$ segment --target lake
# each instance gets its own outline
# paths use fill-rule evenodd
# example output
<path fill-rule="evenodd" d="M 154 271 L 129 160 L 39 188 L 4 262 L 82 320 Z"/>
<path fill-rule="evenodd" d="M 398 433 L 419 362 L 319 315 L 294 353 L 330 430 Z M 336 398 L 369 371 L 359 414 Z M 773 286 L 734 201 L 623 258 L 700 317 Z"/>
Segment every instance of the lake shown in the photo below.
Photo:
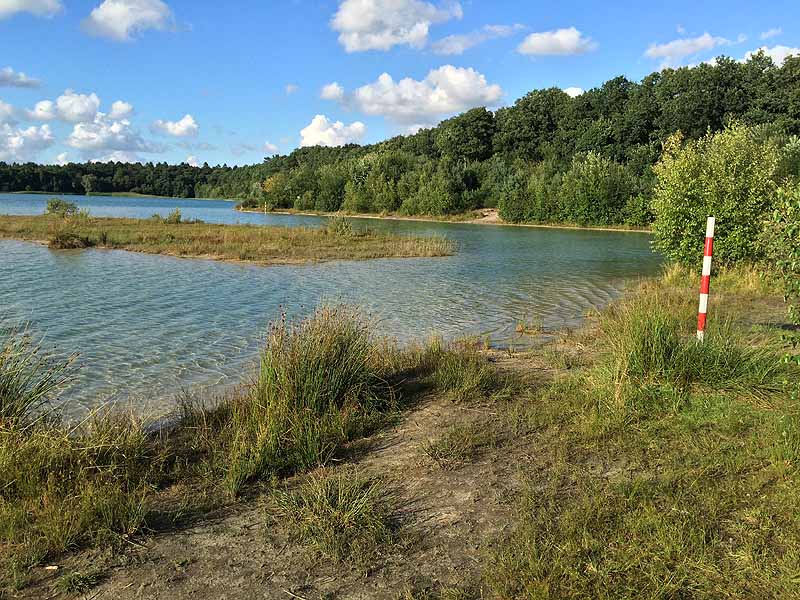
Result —
<path fill-rule="evenodd" d="M 504 346 L 530 343 L 515 332 L 517 322 L 536 322 L 548 329 L 577 326 L 588 311 L 613 301 L 631 278 L 656 274 L 662 261 L 651 252 L 648 234 L 363 219 L 354 221 L 360 226 L 403 234 L 447 236 L 458 244 L 457 255 L 445 258 L 397 259 L 263 267 L 104 250 L 54 251 L 32 243 L 0 240 L 0 319 L 7 323 L 24 324 L 49 347 L 64 353 L 80 352 L 78 381 L 65 395 L 67 415 L 78 415 L 103 402 L 126 402 L 144 411 L 168 411 L 180 390 L 216 390 L 250 375 L 268 323 L 284 312 L 291 318 L 306 315 L 322 302 L 356 304 L 374 319 L 380 332 L 406 341 L 440 335 L 448 339 L 475 334 L 488 336 L 494 344 Z M 184 218 L 197 218 L 216 223 L 244 223 L 316 227 L 324 224 L 324 218 L 236 212 L 233 202 L 129 197 L 61 196 L 98 216 L 145 218 L 180 208 Z M 51 195 L 0 194 L 0 214 L 42 214 Z"/>

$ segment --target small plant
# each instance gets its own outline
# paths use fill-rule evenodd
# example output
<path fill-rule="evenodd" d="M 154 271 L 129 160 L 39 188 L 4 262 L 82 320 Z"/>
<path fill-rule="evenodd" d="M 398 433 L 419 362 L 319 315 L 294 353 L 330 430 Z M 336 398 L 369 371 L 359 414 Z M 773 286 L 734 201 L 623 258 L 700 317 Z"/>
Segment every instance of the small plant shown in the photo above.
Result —
<path fill-rule="evenodd" d="M 181 212 L 179 208 L 176 208 L 170 212 L 163 220 L 163 224 L 180 224 L 183 222 Z"/>
<path fill-rule="evenodd" d="M 341 237 L 351 237 L 355 235 L 353 225 L 351 220 L 342 216 L 333 216 L 328 219 L 326 225 L 326 230 L 329 235 Z"/>
<path fill-rule="evenodd" d="M 443 351 L 438 360 L 433 376 L 434 383 L 439 390 L 448 393 L 454 402 L 469 400 L 490 392 L 498 385 L 497 374 L 485 357 L 481 356 L 474 348 L 467 347 L 463 348 L 453 348 Z"/>
<path fill-rule="evenodd" d="M 56 198 L 53 198 L 47 201 L 46 214 L 53 215 L 62 218 L 72 217 L 77 215 L 79 212 L 77 204 Z"/>
<path fill-rule="evenodd" d="M 62 229 L 55 232 L 49 239 L 48 246 L 53 249 L 59 249 L 63 250 L 70 249 L 83 249 L 95 246 L 95 242 L 87 236 L 79 234 L 69 229 Z"/>
<path fill-rule="evenodd" d="M 444 470 L 451 470 L 456 468 L 461 464 L 473 461 L 482 449 L 494 445 L 496 441 L 494 433 L 489 429 L 485 423 L 474 423 L 451 426 L 438 440 L 426 442 L 422 448 L 423 452 Z"/>
<path fill-rule="evenodd" d="M 92 572 L 84 573 L 76 571 L 69 574 L 62 576 L 56 583 L 54 587 L 59 592 L 72 595 L 85 594 L 96 586 L 101 580 L 101 575 L 97 572 Z"/>
<path fill-rule="evenodd" d="M 380 547 L 392 541 L 393 533 L 390 501 L 390 493 L 380 480 L 365 476 L 353 470 L 344 470 L 332 474 L 312 475 L 296 492 L 277 492 L 276 499 L 278 507 L 276 516 L 295 530 L 302 541 L 325 556 L 337 561 L 350 561 L 361 565 L 371 558 Z"/>
<path fill-rule="evenodd" d="M 39 410 L 54 399 L 57 394 L 70 381 L 71 369 L 75 356 L 60 360 L 42 350 L 25 331 L 10 330 L 0 334 L 0 429 L 4 424 L 15 426 L 23 424 Z"/>

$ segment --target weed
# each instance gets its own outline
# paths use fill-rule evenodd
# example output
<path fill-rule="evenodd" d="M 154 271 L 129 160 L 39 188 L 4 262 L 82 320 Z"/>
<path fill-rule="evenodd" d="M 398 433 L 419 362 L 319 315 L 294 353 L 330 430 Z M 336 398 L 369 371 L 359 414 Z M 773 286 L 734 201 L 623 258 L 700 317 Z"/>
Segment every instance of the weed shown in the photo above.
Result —
<path fill-rule="evenodd" d="M 452 470 L 464 463 L 473 461 L 484 448 L 494 445 L 497 441 L 495 432 L 485 423 L 474 423 L 451 426 L 441 437 L 434 441 L 429 441 L 423 444 L 422 451 L 444 470 Z"/>

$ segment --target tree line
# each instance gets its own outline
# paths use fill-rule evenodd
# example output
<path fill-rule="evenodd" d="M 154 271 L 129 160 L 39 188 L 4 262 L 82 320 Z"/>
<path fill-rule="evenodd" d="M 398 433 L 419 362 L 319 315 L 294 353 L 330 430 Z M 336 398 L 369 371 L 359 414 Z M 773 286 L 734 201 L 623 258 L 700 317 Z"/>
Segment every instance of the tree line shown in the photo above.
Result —
<path fill-rule="evenodd" d="M 301 148 L 288 155 L 268 158 L 259 164 L 245 167 L 105 163 L 73 164 L 62 166 L 0 164 L 0 191 L 37 190 L 57 192 L 132 192 L 183 197 L 236 198 L 247 208 L 445 215 L 496 206 L 505 220 L 515 222 L 566 222 L 587 225 L 627 224 L 644 225 L 651 223 L 656 164 L 669 137 L 678 132 L 687 143 L 723 129 L 729 121 L 759 127 L 760 135 L 783 145 L 800 133 L 800 57 L 790 57 L 780 66 L 761 52 L 743 63 L 723 56 L 714 63 L 653 72 L 638 83 L 619 76 L 574 98 L 557 88 L 535 90 L 495 113 L 478 107 L 415 134 L 395 137 L 375 144 Z"/>

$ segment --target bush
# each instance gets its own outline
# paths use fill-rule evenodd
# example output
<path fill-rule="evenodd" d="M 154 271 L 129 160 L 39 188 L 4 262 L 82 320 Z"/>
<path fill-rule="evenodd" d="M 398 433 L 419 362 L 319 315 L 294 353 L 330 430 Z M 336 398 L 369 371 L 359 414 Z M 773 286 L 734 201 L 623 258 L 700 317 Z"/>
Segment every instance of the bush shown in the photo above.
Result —
<path fill-rule="evenodd" d="M 327 219 L 326 226 L 326 232 L 330 235 L 341 237 L 352 237 L 355 233 L 351 220 L 341 216 L 334 216 Z"/>
<path fill-rule="evenodd" d="M 715 263 L 727 265 L 761 258 L 758 241 L 767 214 L 774 206 L 777 186 L 775 180 L 779 154 L 775 143 L 758 141 L 747 127 L 734 123 L 722 131 L 685 144 L 680 133 L 667 140 L 663 156 L 655 168 L 657 179 L 653 201 L 655 245 L 667 258 L 690 265 L 695 265 L 702 261 L 706 216 L 715 216 L 717 223 L 714 247 Z"/>
<path fill-rule="evenodd" d="M 77 204 L 56 198 L 53 198 L 47 201 L 46 214 L 52 215 L 64 218 L 75 216 L 79 213 Z"/>
<path fill-rule="evenodd" d="M 181 212 L 179 208 L 176 208 L 170 212 L 167 217 L 163 218 L 163 223 L 168 224 L 178 224 L 182 223 L 182 216 Z"/>
<path fill-rule="evenodd" d="M 54 233 L 49 240 L 48 246 L 53 249 L 81 249 L 93 247 L 96 244 L 89 237 L 83 236 L 68 229 L 60 230 Z"/>
<path fill-rule="evenodd" d="M 634 194 L 635 186 L 634 179 L 624 166 L 593 152 L 590 152 L 583 156 L 576 156 L 569 171 L 564 174 L 559 194 L 559 201 L 562 219 L 581 225 L 605 225 L 624 222 L 624 210 L 629 198 Z"/>
<path fill-rule="evenodd" d="M 775 210 L 771 218 L 771 226 L 768 230 L 767 251 L 771 260 L 776 267 L 783 286 L 784 296 L 789 306 L 789 317 L 793 324 L 800 325 L 800 185 L 779 189 Z M 795 350 L 800 344 L 800 334 L 795 333 L 786 337 L 790 345 Z M 800 354 L 787 354 L 787 360 L 793 360 L 800 365 Z"/>

